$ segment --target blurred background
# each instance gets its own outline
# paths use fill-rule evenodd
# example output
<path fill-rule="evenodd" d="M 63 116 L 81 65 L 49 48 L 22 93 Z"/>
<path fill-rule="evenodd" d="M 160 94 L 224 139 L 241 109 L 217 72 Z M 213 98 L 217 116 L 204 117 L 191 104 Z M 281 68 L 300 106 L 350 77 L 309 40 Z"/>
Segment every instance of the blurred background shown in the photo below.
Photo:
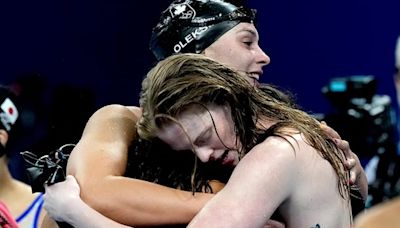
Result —
<path fill-rule="evenodd" d="M 16 146 L 15 151 L 29 150 L 38 153 L 47 153 L 66 143 L 76 143 L 88 118 L 99 107 L 113 103 L 137 106 L 141 80 L 154 63 L 155 59 L 147 48 L 152 28 L 157 22 L 160 12 L 169 5 L 170 0 L 151 0 L 138 2 L 133 0 L 100 0 L 92 1 L 64 0 L 52 1 L 48 0 L 32 1 L 0 1 L 0 84 L 11 85 L 20 95 L 24 109 L 22 113 L 24 130 L 21 142 Z M 328 122 L 342 137 L 350 142 L 351 147 L 359 156 L 364 166 L 376 155 L 390 154 L 390 161 L 397 154 L 396 147 L 397 142 L 396 119 L 398 107 L 394 82 L 394 53 L 396 40 L 400 33 L 399 17 L 400 1 L 347 0 L 305 1 L 293 1 L 247 0 L 245 4 L 258 10 L 257 24 L 260 35 L 260 45 L 271 58 L 271 64 L 266 67 L 261 81 L 275 84 L 292 92 L 300 105 L 307 111 Z M 397 177 L 385 194 L 381 183 L 375 183 L 379 193 L 379 201 L 394 194 L 400 187 Z M 10 165 L 16 177 L 24 181 L 25 177 L 21 171 L 22 162 L 17 152 Z M 391 177 L 398 175 L 398 167 Z M 383 165 L 382 172 L 386 172 L 387 167 Z"/>

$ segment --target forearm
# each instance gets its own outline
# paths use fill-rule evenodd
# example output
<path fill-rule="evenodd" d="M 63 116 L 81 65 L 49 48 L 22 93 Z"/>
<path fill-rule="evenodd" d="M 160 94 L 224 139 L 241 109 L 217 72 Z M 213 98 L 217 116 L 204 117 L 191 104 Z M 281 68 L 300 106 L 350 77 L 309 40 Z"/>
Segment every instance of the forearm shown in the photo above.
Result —
<path fill-rule="evenodd" d="M 72 203 L 72 208 L 71 206 L 72 211 L 66 211 L 66 222 L 74 227 L 93 227 L 102 228 L 102 227 L 106 228 L 110 227 L 119 228 L 129 227 L 122 224 L 116 222 L 106 217 L 87 205 L 82 200 L 78 200 Z"/>
<path fill-rule="evenodd" d="M 70 169 L 68 173 L 75 176 L 81 188 L 81 197 L 87 204 L 104 215 L 120 223 L 132 226 L 147 225 L 180 224 L 188 223 L 194 216 L 212 196 L 211 194 L 198 194 L 194 197 L 191 192 L 187 192 L 161 186 L 156 184 L 122 176 L 124 169 L 119 168 L 126 166 L 125 158 L 115 159 L 121 162 L 112 161 L 117 156 L 105 156 L 99 153 L 95 158 L 87 157 L 85 152 L 79 144 L 68 165 Z M 106 151 L 112 151 L 111 147 L 106 149 Z"/>
<path fill-rule="evenodd" d="M 186 192 L 143 181 L 124 177 L 109 176 L 100 181 L 95 185 L 90 188 L 86 187 L 86 191 L 81 190 L 81 196 L 89 205 L 104 215 L 114 220 L 127 225 L 135 226 L 147 225 L 145 226 L 175 224 L 185 224 L 190 222 L 190 221 L 212 196 L 211 194 L 197 193 L 194 197 L 191 192 Z"/>

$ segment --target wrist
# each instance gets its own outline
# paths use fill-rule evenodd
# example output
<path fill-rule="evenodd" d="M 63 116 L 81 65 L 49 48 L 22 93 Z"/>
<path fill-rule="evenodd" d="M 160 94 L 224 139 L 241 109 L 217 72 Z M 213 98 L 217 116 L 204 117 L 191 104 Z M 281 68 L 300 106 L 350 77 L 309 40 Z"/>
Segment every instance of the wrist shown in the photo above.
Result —
<path fill-rule="evenodd" d="M 74 227 L 81 227 L 81 222 L 87 220 L 85 219 L 90 219 L 87 212 L 89 206 L 85 203 L 79 198 L 71 198 L 69 202 L 63 213 L 66 216 L 62 219 L 67 223 L 68 223 Z"/>

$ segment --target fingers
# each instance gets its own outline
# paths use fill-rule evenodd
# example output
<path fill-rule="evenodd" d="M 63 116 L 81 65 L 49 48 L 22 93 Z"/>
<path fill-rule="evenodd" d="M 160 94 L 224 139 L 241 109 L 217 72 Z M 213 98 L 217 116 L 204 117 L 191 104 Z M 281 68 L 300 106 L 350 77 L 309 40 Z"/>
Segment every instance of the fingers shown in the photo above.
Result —
<path fill-rule="evenodd" d="M 360 187 L 358 182 L 359 177 L 363 174 L 363 170 L 358 157 L 350 148 L 349 142 L 345 140 L 342 140 L 339 134 L 333 129 L 326 124 L 326 122 L 322 121 L 321 120 L 320 126 L 323 131 L 334 141 L 338 148 L 342 150 L 346 158 L 345 165 L 347 169 L 348 171 L 349 169 L 349 184 L 352 185 L 358 185 L 358 187 Z"/>
<path fill-rule="evenodd" d="M 349 184 L 352 185 L 356 184 L 357 178 L 357 177 L 361 171 L 359 169 L 358 171 L 357 162 L 358 159 L 356 154 L 354 154 L 350 148 L 349 142 L 345 140 L 343 140 L 339 138 L 334 138 L 334 140 L 333 140 L 338 147 L 339 148 L 343 151 L 346 158 L 345 165 L 347 169 L 348 171 L 349 169 Z"/>
<path fill-rule="evenodd" d="M 357 175 L 355 171 L 350 171 L 349 183 L 350 185 L 354 185 L 356 183 Z"/>
<path fill-rule="evenodd" d="M 345 163 L 347 169 L 351 170 L 351 169 L 355 167 L 356 163 L 356 160 L 353 158 L 348 158 Z"/>
<path fill-rule="evenodd" d="M 345 140 L 339 139 L 335 138 L 337 139 L 334 139 L 335 144 L 343 151 L 346 157 L 346 158 L 350 159 L 348 158 L 353 158 L 353 153 L 351 149 L 350 148 L 349 142 Z"/>
<path fill-rule="evenodd" d="M 44 184 L 45 193 L 46 192 L 51 191 L 53 189 L 57 188 L 56 186 L 62 185 L 66 185 L 63 183 L 69 182 L 76 183 L 76 179 L 71 175 L 68 175 L 65 180 L 51 185 L 49 186 L 48 184 Z"/>
<path fill-rule="evenodd" d="M 69 182 L 73 182 L 75 184 L 76 183 L 77 185 L 77 182 L 74 176 L 70 175 L 67 175 L 66 180 L 64 181 Z"/>
<path fill-rule="evenodd" d="M 357 167 L 357 160 L 354 158 L 348 158 L 345 163 L 347 169 L 350 170 L 349 173 L 349 184 L 352 185 L 356 184 L 358 173 L 362 172 L 358 170 Z"/>
<path fill-rule="evenodd" d="M 353 158 L 351 157 L 355 154 L 351 151 L 350 147 L 349 142 L 345 140 L 341 139 L 340 135 L 333 129 L 327 125 L 325 121 L 321 121 L 321 122 L 320 126 L 325 133 L 332 138 L 335 143 L 345 154 L 346 158 Z"/>
<path fill-rule="evenodd" d="M 64 181 L 48 186 L 47 184 L 44 185 L 45 191 L 44 197 L 47 198 L 53 197 L 53 195 L 73 194 L 72 193 L 79 195 L 80 191 L 79 183 L 78 185 L 76 178 L 71 175 L 68 175 Z"/>
<path fill-rule="evenodd" d="M 349 158 L 345 161 L 345 165 L 346 167 L 349 171 L 349 184 L 352 185 L 354 184 L 356 180 L 356 175 L 357 177 L 355 169 L 356 162 L 355 159 L 351 158 Z"/>
<path fill-rule="evenodd" d="M 321 121 L 320 126 L 323 131 L 329 136 L 334 139 L 341 139 L 340 135 L 332 128 L 327 125 L 325 121 Z"/>
<path fill-rule="evenodd" d="M 327 125 L 325 121 L 321 121 L 320 126 L 325 133 L 332 138 L 335 143 L 345 154 L 346 158 L 352 158 L 354 154 L 350 148 L 349 142 L 345 140 L 341 139 L 340 135 L 333 129 Z"/>
<path fill-rule="evenodd" d="M 48 185 L 46 183 L 44 186 L 45 191 L 45 195 L 48 191 Z"/>
<path fill-rule="evenodd" d="M 78 200 L 80 200 L 79 196 L 80 192 L 79 186 L 76 180 L 73 176 L 69 175 L 64 181 L 54 184 L 50 186 L 45 185 L 45 193 L 43 196 L 44 202 L 43 207 L 48 213 L 50 218 L 57 221 L 66 221 L 67 217 L 66 216 L 66 212 L 70 211 L 73 209 L 71 205 Z"/>

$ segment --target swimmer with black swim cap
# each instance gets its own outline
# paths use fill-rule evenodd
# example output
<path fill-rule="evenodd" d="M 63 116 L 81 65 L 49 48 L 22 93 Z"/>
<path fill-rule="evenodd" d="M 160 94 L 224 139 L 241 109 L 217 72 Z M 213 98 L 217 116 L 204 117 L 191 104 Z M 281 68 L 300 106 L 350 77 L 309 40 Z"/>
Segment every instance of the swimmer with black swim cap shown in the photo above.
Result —
<path fill-rule="evenodd" d="M 159 61 L 173 54 L 180 53 L 201 53 L 221 36 L 241 22 L 253 23 L 256 15 L 256 10 L 242 7 L 238 7 L 226 2 L 218 0 L 176 0 L 164 11 L 162 12 L 159 23 L 153 29 L 150 45 L 150 49 Z"/>

